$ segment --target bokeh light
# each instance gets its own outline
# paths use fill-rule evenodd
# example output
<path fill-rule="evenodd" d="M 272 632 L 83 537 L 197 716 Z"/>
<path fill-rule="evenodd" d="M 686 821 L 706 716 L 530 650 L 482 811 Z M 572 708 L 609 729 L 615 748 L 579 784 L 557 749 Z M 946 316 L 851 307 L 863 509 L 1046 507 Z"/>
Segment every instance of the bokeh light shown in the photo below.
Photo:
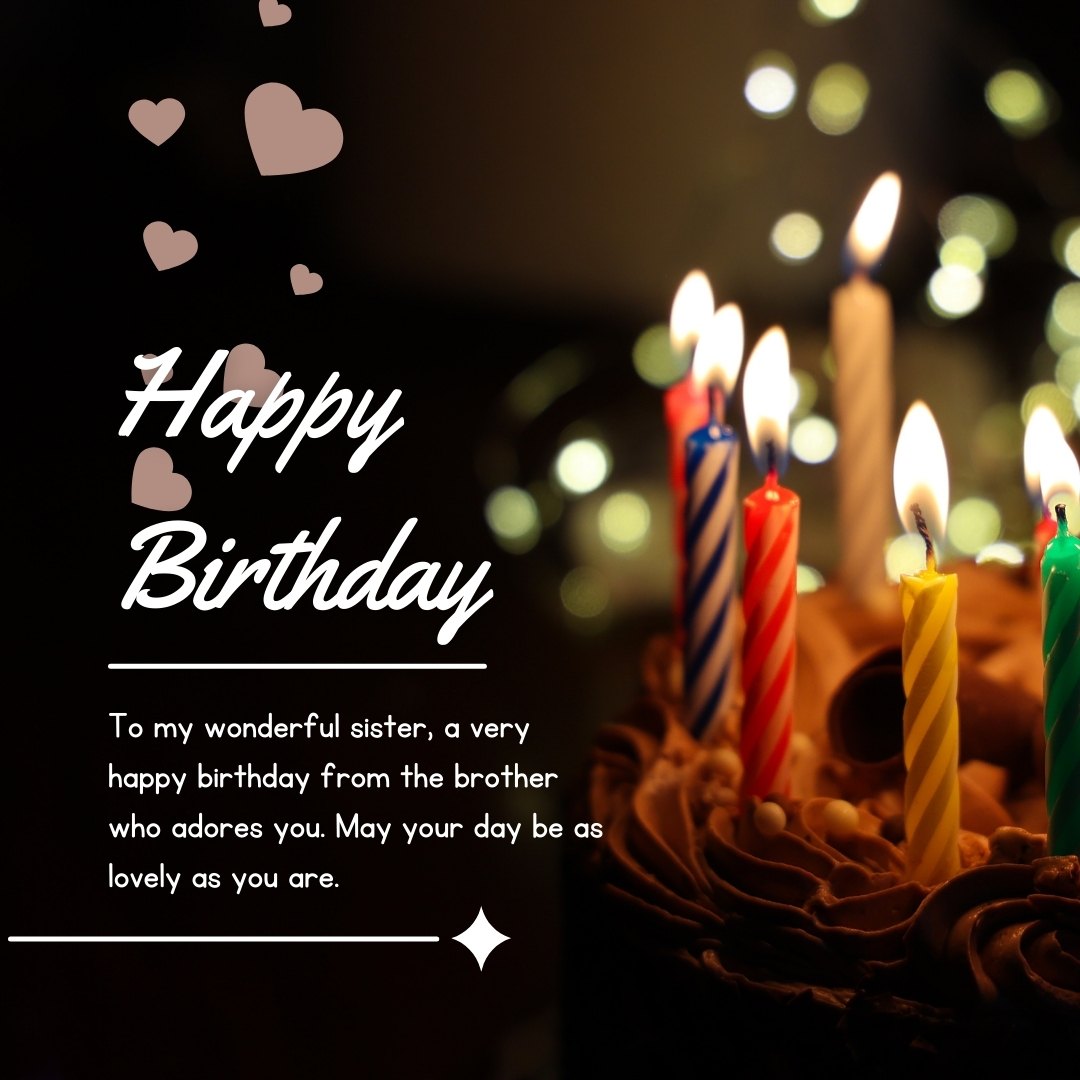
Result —
<path fill-rule="evenodd" d="M 921 537 L 916 532 L 896 537 L 888 546 L 885 557 L 887 577 L 893 582 L 899 582 L 902 574 L 918 573 L 925 568 L 925 545 Z"/>
<path fill-rule="evenodd" d="M 507 550 L 519 554 L 530 550 L 537 542 L 541 529 L 539 511 L 533 498 L 527 491 L 515 486 L 504 486 L 492 492 L 485 505 L 485 518 L 497 542 Z"/>
<path fill-rule="evenodd" d="M 566 492 L 576 495 L 586 494 L 596 489 L 606 480 L 611 468 L 611 457 L 606 445 L 596 438 L 580 438 L 572 441 L 562 448 L 556 457 L 554 475 L 557 482 Z"/>
<path fill-rule="evenodd" d="M 1072 218 L 1060 223 L 1054 231 L 1052 239 L 1052 248 L 1056 261 L 1076 276 L 1080 278 L 1080 218 Z"/>
<path fill-rule="evenodd" d="M 798 407 L 801 394 L 801 386 L 799 381 L 790 371 L 788 376 L 789 384 L 789 406 L 788 410 L 789 414 L 793 416 Z"/>
<path fill-rule="evenodd" d="M 977 241 L 991 258 L 1000 256 L 1010 248 L 1015 240 L 1017 227 L 1015 216 L 1000 200 L 977 194 L 966 194 L 955 197 L 944 204 L 939 212 L 938 223 L 940 234 L 945 241 L 957 236 L 968 236 Z"/>
<path fill-rule="evenodd" d="M 861 6 L 863 0 L 800 0 L 799 11 L 812 25 L 825 25 L 845 18 L 855 13 Z"/>
<path fill-rule="evenodd" d="M 637 493 L 624 491 L 615 493 L 607 497 L 601 505 L 598 514 L 598 526 L 602 542 L 610 549 L 618 553 L 629 553 L 641 548 L 648 536 L 651 520 L 651 513 L 647 501 Z"/>
<path fill-rule="evenodd" d="M 1011 566 L 1021 566 L 1024 561 L 1024 553 L 1018 546 L 1004 541 L 997 541 L 986 546 L 975 555 L 975 562 L 980 564 L 990 562 L 996 562 Z"/>
<path fill-rule="evenodd" d="M 814 256 L 820 248 L 823 234 L 821 226 L 816 219 L 807 213 L 796 211 L 784 215 L 774 224 L 770 236 L 770 246 L 775 255 L 782 261 L 794 264 L 805 262 Z"/>
<path fill-rule="evenodd" d="M 1018 460 L 1022 454 L 1025 427 L 1014 402 L 1001 402 L 991 406 L 984 411 L 976 422 L 972 436 L 972 448 L 979 458 L 990 464 L 1004 464 Z"/>
<path fill-rule="evenodd" d="M 986 266 L 987 258 L 985 250 L 976 238 L 966 235 L 956 235 L 943 242 L 939 252 L 939 260 L 942 267 L 956 266 L 977 274 L 981 273 Z"/>
<path fill-rule="evenodd" d="M 675 382 L 686 373 L 685 356 L 676 353 L 671 344 L 669 328 L 666 324 L 656 324 L 649 327 L 638 336 L 632 348 L 632 361 L 636 372 L 644 381 L 654 386 L 664 388 Z"/>
<path fill-rule="evenodd" d="M 580 619 L 594 619 L 606 610 L 610 601 L 610 588 L 604 576 L 591 567 L 582 566 L 571 570 L 563 579 L 560 585 L 560 599 L 567 612 Z"/>
<path fill-rule="evenodd" d="M 507 409 L 521 422 L 528 422 L 536 418 L 558 398 L 579 384 L 588 372 L 588 360 L 578 349 L 567 346 L 554 349 L 543 355 L 514 378 L 504 391 L 504 399 Z"/>
<path fill-rule="evenodd" d="M 744 96 L 751 108 L 757 115 L 768 118 L 777 118 L 787 114 L 794 103 L 797 91 L 794 66 L 789 58 L 781 53 L 771 51 L 759 54 L 752 59 L 748 76 L 744 85 Z"/>
<path fill-rule="evenodd" d="M 985 89 L 985 99 L 991 111 L 1011 134 L 1021 137 L 1027 137 L 1037 134 L 1047 126 L 1050 118 L 1050 109 L 1047 95 L 1040 81 L 1027 71 L 1011 68 L 996 73 L 988 82 Z"/>
<path fill-rule="evenodd" d="M 973 555 L 1000 537 L 1002 528 L 1002 518 L 999 510 L 994 504 L 984 498 L 970 497 L 959 501 L 950 510 L 947 527 L 947 539 L 956 550 L 965 555 Z"/>
<path fill-rule="evenodd" d="M 984 290 L 982 279 L 969 269 L 954 265 L 940 267 L 932 276 L 927 289 L 927 298 L 933 311 L 946 318 L 960 318 L 974 311 L 982 301 Z"/>
<path fill-rule="evenodd" d="M 817 401 L 819 391 L 816 380 L 811 373 L 802 369 L 793 369 L 790 376 L 794 389 L 795 399 L 791 411 L 792 419 L 800 419 L 808 415 Z"/>
<path fill-rule="evenodd" d="M 808 565 L 799 563 L 797 567 L 796 578 L 796 591 L 801 594 L 814 592 L 823 587 L 826 583 L 824 575 L 818 570 Z"/>
<path fill-rule="evenodd" d="M 829 460 L 835 452 L 838 437 L 835 425 L 825 417 L 810 415 L 796 423 L 791 434 L 791 451 L 797 459 L 809 464 L 817 464 Z"/>
<path fill-rule="evenodd" d="M 1073 282 L 1063 286 L 1056 292 L 1051 305 L 1049 318 L 1058 330 L 1061 337 L 1072 342 L 1080 342 L 1080 282 Z"/>
<path fill-rule="evenodd" d="M 1064 350 L 1059 357 L 1055 366 L 1055 381 L 1060 389 L 1068 396 L 1072 395 L 1080 382 L 1080 345 L 1074 345 Z"/>
<path fill-rule="evenodd" d="M 1042 382 L 1034 385 L 1026 392 L 1021 402 L 1020 413 L 1022 422 L 1026 425 L 1037 406 L 1043 405 L 1051 410 L 1065 434 L 1076 428 L 1077 419 L 1073 404 L 1067 395 L 1063 393 L 1056 383 Z"/>
<path fill-rule="evenodd" d="M 844 63 L 836 63 L 824 68 L 815 78 L 811 86 L 807 109 L 811 121 L 818 130 L 829 135 L 842 135 L 854 129 L 862 119 L 869 95 L 869 82 L 861 71 L 852 65 Z"/>

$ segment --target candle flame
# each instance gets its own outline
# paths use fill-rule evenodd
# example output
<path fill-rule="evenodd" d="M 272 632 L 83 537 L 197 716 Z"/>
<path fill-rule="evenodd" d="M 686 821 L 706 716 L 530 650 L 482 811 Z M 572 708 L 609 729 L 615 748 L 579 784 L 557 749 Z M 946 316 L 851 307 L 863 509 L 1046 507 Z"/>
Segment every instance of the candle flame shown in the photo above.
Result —
<path fill-rule="evenodd" d="M 721 388 L 726 396 L 732 393 L 741 366 L 744 348 L 744 326 L 740 308 L 735 303 L 726 303 L 714 314 L 702 333 L 694 353 L 692 372 L 695 381 L 701 385 L 715 384 Z"/>
<path fill-rule="evenodd" d="M 1080 464 L 1063 436 L 1058 439 L 1050 441 L 1040 453 L 1039 460 L 1039 478 L 1042 502 L 1052 515 L 1056 503 L 1068 498 L 1074 500 L 1080 497 Z"/>
<path fill-rule="evenodd" d="M 772 464 L 781 473 L 786 463 L 790 406 L 790 366 L 788 341 L 782 328 L 776 325 L 765 332 L 755 346 L 746 365 L 743 382 L 743 399 L 744 417 L 752 450 L 761 472 L 767 472 Z"/>
<path fill-rule="evenodd" d="M 938 428 L 930 409 L 921 401 L 917 401 L 909 408 L 898 437 L 894 460 L 894 494 L 898 513 L 906 531 L 914 532 L 916 528 L 911 506 L 918 503 L 931 534 L 939 543 L 944 536 L 949 503 L 949 477 L 944 445 Z"/>
<path fill-rule="evenodd" d="M 878 177 L 871 187 L 854 219 L 847 238 L 848 248 L 859 267 L 866 270 L 880 259 L 890 239 L 897 214 L 901 191 L 901 181 L 895 172 L 887 172 Z"/>
<path fill-rule="evenodd" d="M 1033 501 L 1037 502 L 1041 499 L 1040 482 L 1040 459 L 1045 452 L 1045 448 L 1056 440 L 1064 437 L 1055 414 L 1047 406 L 1041 405 L 1034 409 L 1028 421 L 1025 431 L 1023 447 L 1023 461 L 1025 481 L 1029 494 Z"/>
<path fill-rule="evenodd" d="M 678 352 L 691 348 L 701 337 L 713 316 L 714 302 L 712 290 L 706 275 L 701 270 L 694 270 L 687 274 L 677 291 L 673 303 L 670 320 L 670 335 L 673 348 Z"/>

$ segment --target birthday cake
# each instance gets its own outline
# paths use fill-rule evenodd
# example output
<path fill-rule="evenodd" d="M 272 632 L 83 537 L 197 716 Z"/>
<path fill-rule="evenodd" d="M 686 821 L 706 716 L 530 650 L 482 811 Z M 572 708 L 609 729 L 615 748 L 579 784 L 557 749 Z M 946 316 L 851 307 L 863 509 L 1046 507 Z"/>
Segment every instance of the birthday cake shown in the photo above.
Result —
<path fill-rule="evenodd" d="M 738 702 L 724 728 L 699 741 L 682 724 L 681 653 L 669 640 L 653 640 L 645 652 L 642 699 L 597 737 L 588 772 L 587 813 L 604 827 L 604 839 L 584 853 L 587 873 L 570 910 L 572 947 L 587 959 L 574 979 L 579 1008 L 587 1008 L 591 1026 L 610 1024 L 611 1039 L 577 1038 L 573 1021 L 568 1028 L 569 1055 L 600 1042 L 605 1060 L 578 1061 L 582 1072 L 619 1063 L 624 1075 L 658 1075 L 679 1068 L 706 1075 L 741 1066 L 747 1075 L 787 1075 L 802 1062 L 834 1075 L 887 1076 L 978 1066 L 986 1076 L 1049 1065 L 1060 1070 L 1080 1048 L 1080 857 L 1047 853 L 1038 593 L 1019 571 L 963 565 L 959 577 L 960 867 L 948 880 L 929 886 L 909 879 L 903 821 L 901 616 L 886 605 L 883 615 L 850 605 L 832 587 L 800 598 L 797 637 L 796 733 L 792 741 L 792 795 L 745 801 L 739 797 Z"/>

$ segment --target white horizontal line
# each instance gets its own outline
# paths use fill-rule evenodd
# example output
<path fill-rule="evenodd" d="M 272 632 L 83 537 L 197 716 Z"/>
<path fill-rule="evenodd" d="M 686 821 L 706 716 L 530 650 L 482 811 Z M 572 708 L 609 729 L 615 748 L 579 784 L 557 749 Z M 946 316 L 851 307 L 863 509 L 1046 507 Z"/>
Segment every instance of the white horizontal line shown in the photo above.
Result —
<path fill-rule="evenodd" d="M 8 943 L 434 943 L 441 939 L 436 936 L 123 936 L 70 935 L 66 936 L 8 936 Z"/>
<path fill-rule="evenodd" d="M 486 670 L 488 665 L 484 663 L 417 663 L 108 663 L 108 670 L 317 670 L 321 671 L 332 670 Z"/>

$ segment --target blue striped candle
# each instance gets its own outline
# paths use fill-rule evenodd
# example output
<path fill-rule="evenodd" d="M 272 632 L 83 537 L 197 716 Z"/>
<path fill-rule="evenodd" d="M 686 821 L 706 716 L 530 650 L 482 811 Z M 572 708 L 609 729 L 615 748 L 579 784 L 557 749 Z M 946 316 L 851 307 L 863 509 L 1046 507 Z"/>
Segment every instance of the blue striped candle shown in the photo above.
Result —
<path fill-rule="evenodd" d="M 703 738 L 714 725 L 721 723 L 731 706 L 737 682 L 735 667 L 736 647 L 735 621 L 736 549 L 735 533 L 739 447 L 737 436 L 732 427 L 714 422 L 693 432 L 686 441 L 687 516 L 686 541 L 687 563 L 684 618 L 686 631 L 685 678 L 686 723 L 696 737 Z"/>

